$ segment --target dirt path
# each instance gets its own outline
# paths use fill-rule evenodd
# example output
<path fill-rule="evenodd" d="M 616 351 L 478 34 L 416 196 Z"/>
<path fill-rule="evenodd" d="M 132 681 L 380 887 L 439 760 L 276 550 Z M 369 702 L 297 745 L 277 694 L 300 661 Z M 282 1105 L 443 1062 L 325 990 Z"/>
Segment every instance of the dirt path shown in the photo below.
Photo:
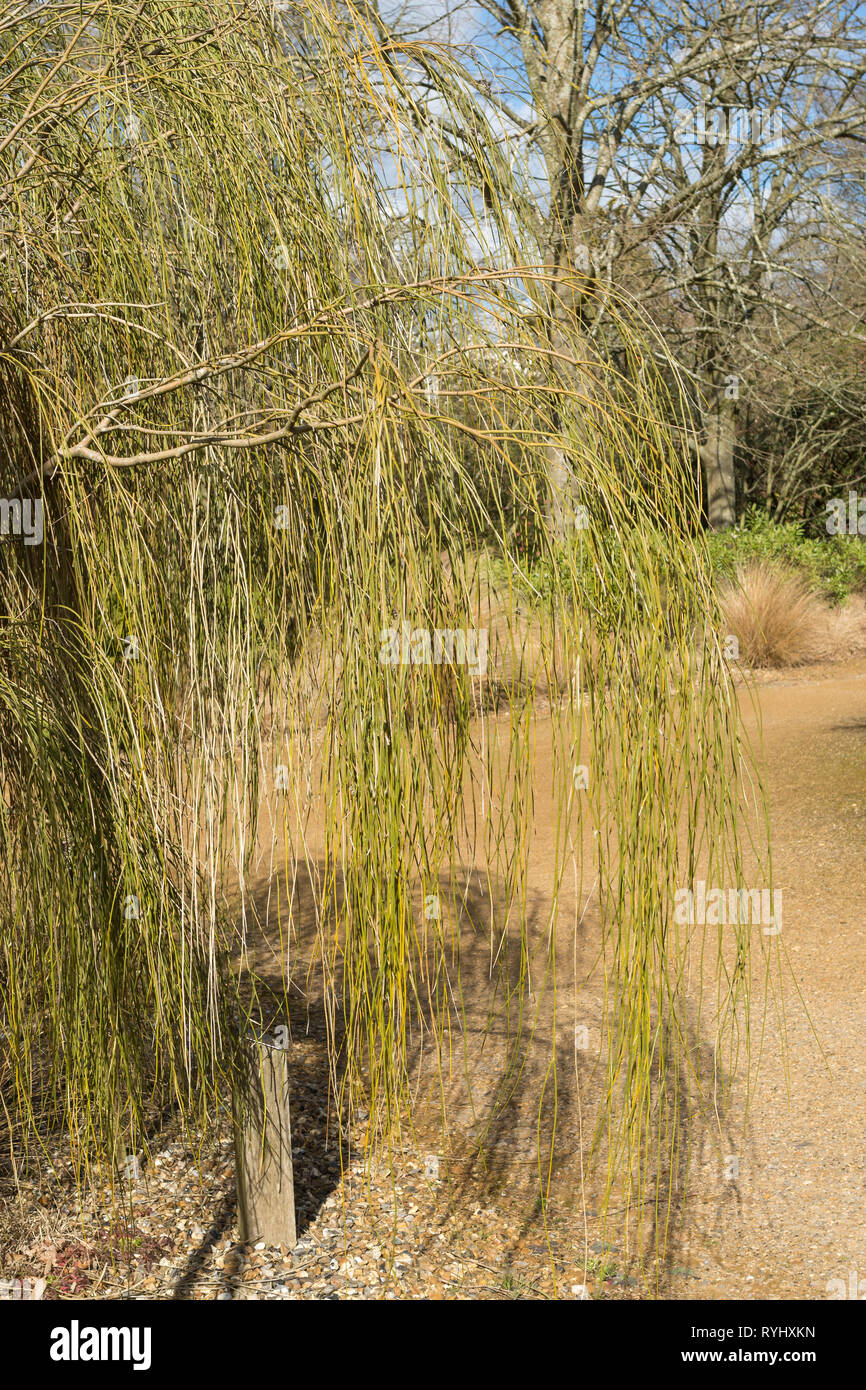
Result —
<path fill-rule="evenodd" d="M 702 1278 L 678 1296 L 695 1298 L 824 1299 L 842 1292 L 828 1281 L 863 1280 L 861 1294 L 866 1297 L 866 1053 L 866 855 L 866 667 L 861 663 L 761 685 L 760 694 L 776 875 L 784 895 L 784 939 L 804 1003 L 788 989 L 788 1089 L 776 1030 L 771 1029 L 759 1073 L 737 1180 L 727 1201 L 696 1200 L 691 1209 L 691 1261 Z M 824 1059 L 805 1015 L 804 1004 L 826 1055 Z"/>
<path fill-rule="evenodd" d="M 744 1089 L 736 1091 L 721 1153 L 708 1142 L 698 1146 L 662 1297 L 677 1299 L 824 1299 L 866 1293 L 866 1146 L 863 1141 L 866 1106 L 866 789 L 866 661 L 761 679 L 758 684 L 776 883 L 783 891 L 783 936 L 790 970 L 785 987 L 787 1067 L 774 1011 L 769 1011 L 757 1081 L 743 1127 Z M 576 1180 L 578 1145 L 561 1142 L 578 1126 L 577 1087 L 569 1086 L 569 1057 L 558 1041 L 580 1017 L 594 1030 L 596 1005 L 591 989 L 582 999 L 557 1002 L 556 1050 L 560 1062 L 558 1163 L 550 1215 L 564 1242 L 591 1269 L 601 1251 L 589 1194 L 582 1194 Z M 552 1050 L 543 1000 L 537 1036 L 527 1054 L 522 1084 L 487 1136 L 494 1165 L 485 1185 L 489 1200 L 498 1202 L 536 1176 L 537 1086 Z M 451 1112 L 472 1136 L 484 1131 L 484 1099 L 491 1099 L 505 1050 L 496 1051 L 497 1029 L 483 1031 L 489 984 L 478 977 L 477 1017 L 466 1016 L 473 1089 L 471 1106 L 455 1080 Z M 530 882 L 538 894 L 537 921 L 544 921 L 545 886 L 552 882 L 553 838 L 539 802 L 530 863 Z M 550 737 L 539 718 L 536 747 L 535 784 L 543 788 L 549 777 Z M 581 1083 L 584 1124 L 593 1104 L 593 1087 Z M 757 716 L 744 698 L 745 729 L 757 736 Z M 764 1001 L 760 984 L 753 997 L 753 1018 L 760 1018 Z M 613 1261 L 626 1268 L 625 1251 L 614 1246 Z M 471 1046 L 484 1033 L 485 1056 Z"/>
<path fill-rule="evenodd" d="M 774 851 L 775 883 L 783 892 L 784 945 L 803 1000 L 789 977 L 786 987 L 788 1062 L 786 1074 L 776 1019 L 770 1011 L 758 1078 L 744 1130 L 742 1088 L 735 1095 L 721 1150 L 706 1141 L 694 1152 L 686 1202 L 674 1238 L 662 1298 L 824 1299 L 862 1279 L 866 1297 L 866 1153 L 862 1138 L 866 1100 L 866 915 L 860 905 L 866 897 L 866 661 L 782 677 L 761 678 L 758 685 Z M 560 897 L 563 945 L 554 1030 L 551 993 L 535 986 L 536 1034 L 520 1053 L 519 1081 L 504 1086 L 513 1028 L 501 982 L 494 1010 L 483 892 L 469 893 L 461 933 L 464 1028 L 446 1087 L 451 1193 L 472 1229 L 471 1211 L 480 1201 L 492 1227 L 520 1231 L 520 1239 L 496 1257 L 507 1278 L 522 1278 L 552 1244 L 561 1251 L 564 1282 L 596 1278 L 596 1289 L 616 1295 L 616 1284 L 600 1282 L 608 1256 L 621 1281 L 633 1267 L 623 1246 L 601 1244 L 593 1191 L 581 1187 L 579 1129 L 588 1127 L 599 1093 L 588 1063 L 573 1057 L 574 1023 L 587 1023 L 593 1044 L 600 1039 L 601 999 L 594 984 L 578 996 L 561 986 L 571 966 L 568 921 L 576 909 L 566 886 Z M 530 919 L 535 939 L 544 943 L 554 861 L 552 821 L 539 794 L 529 863 Z M 557 1158 L 546 1223 L 538 1211 L 538 1135 L 546 1142 L 552 1121 L 552 1090 L 537 1104 L 554 1049 L 557 1057 Z M 551 717 L 539 712 L 534 735 L 535 788 L 551 785 Z M 428 1125 L 419 1124 L 420 1150 L 438 1151 L 441 1139 L 438 1077 Z M 482 1136 L 486 1146 L 485 1163 L 460 1162 Z M 756 716 L 744 699 L 746 728 L 757 734 Z M 505 982 L 513 986 L 516 970 L 505 961 Z M 761 988 L 753 999 L 754 1017 L 761 1017 Z M 585 928 L 590 947 L 593 935 L 591 910 Z"/>

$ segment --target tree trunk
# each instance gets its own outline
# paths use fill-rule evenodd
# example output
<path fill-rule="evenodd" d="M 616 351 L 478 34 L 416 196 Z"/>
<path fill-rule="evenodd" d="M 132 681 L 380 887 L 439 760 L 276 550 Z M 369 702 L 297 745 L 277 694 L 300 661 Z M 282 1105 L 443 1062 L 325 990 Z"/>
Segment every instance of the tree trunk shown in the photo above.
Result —
<path fill-rule="evenodd" d="M 590 353 L 586 339 L 588 306 L 592 299 L 591 261 L 587 241 L 588 220 L 582 205 L 582 173 L 567 160 L 552 181 L 556 194 L 545 252 L 545 264 L 553 273 L 553 280 L 546 290 L 546 307 L 550 316 L 548 329 L 551 347 L 561 360 L 553 369 L 554 377 L 564 371 L 563 364 L 574 354 L 588 362 Z M 552 439 L 545 448 L 548 496 L 547 505 L 548 522 L 556 542 L 561 545 L 574 537 L 578 513 L 579 483 L 572 462 L 559 444 Z M 595 392 L 590 370 L 578 370 L 576 378 L 566 373 L 562 382 L 566 389 L 579 392 L 587 404 L 593 400 Z M 551 423 L 554 430 L 558 427 L 559 413 L 554 399 L 551 411 Z"/>
<path fill-rule="evenodd" d="M 572 469 L 565 453 L 560 447 L 551 442 L 546 447 L 548 489 L 548 518 L 552 533 L 558 545 L 564 544 L 573 535 L 575 527 L 575 482 Z"/>
<path fill-rule="evenodd" d="M 706 482 L 706 507 L 709 526 L 713 530 L 724 530 L 733 526 L 736 520 L 734 455 L 735 437 L 735 402 L 723 398 L 707 409 L 704 415 L 705 441 L 700 450 Z"/>

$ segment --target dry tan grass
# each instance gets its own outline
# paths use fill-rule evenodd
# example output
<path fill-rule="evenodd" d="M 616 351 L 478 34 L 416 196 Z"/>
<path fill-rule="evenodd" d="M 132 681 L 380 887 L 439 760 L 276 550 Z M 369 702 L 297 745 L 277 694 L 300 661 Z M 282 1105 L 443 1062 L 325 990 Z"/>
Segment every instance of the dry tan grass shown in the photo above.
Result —
<path fill-rule="evenodd" d="M 739 644 L 739 659 L 745 665 L 757 668 L 795 666 L 822 660 L 843 660 L 866 650 L 866 604 L 856 596 L 841 608 L 833 609 L 819 598 L 799 575 L 776 565 L 755 562 L 740 569 L 735 580 L 724 585 L 720 592 L 720 602 L 729 633 L 735 636 Z"/>
<path fill-rule="evenodd" d="M 866 601 L 862 595 L 854 594 L 841 607 L 828 610 L 827 643 L 826 659 L 843 660 L 855 657 L 866 652 Z"/>

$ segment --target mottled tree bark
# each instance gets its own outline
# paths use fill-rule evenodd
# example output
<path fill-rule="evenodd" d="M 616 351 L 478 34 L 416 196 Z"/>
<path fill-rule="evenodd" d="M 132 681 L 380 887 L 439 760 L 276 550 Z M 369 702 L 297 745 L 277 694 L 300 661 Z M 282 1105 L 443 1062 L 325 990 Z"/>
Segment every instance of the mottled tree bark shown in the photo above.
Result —
<path fill-rule="evenodd" d="M 711 530 L 724 530 L 734 525 L 736 517 L 735 474 L 735 406 L 734 401 L 722 398 L 709 407 L 704 413 L 704 441 L 701 448 L 701 457 L 704 470 L 707 519 Z"/>

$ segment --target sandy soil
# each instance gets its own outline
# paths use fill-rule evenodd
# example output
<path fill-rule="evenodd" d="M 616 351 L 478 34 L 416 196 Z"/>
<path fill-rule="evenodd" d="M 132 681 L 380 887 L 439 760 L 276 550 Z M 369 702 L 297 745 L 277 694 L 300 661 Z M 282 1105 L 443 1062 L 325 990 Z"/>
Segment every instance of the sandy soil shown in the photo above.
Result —
<path fill-rule="evenodd" d="M 769 1010 L 756 1082 L 747 1113 L 745 1087 L 740 1084 L 720 1131 L 695 1131 L 685 1196 L 671 1231 L 661 1284 L 647 1286 L 635 1254 L 655 1242 L 651 1223 L 628 1236 L 598 1222 L 599 1184 L 581 1177 L 581 1156 L 600 1097 L 600 1078 L 593 1064 L 602 1018 L 601 986 L 597 975 L 582 990 L 575 987 L 597 943 L 592 903 L 582 923 L 576 973 L 568 924 L 584 909 L 585 895 L 565 885 L 561 894 L 556 1027 L 543 946 L 555 864 L 553 822 L 543 792 L 551 785 L 551 717 L 539 712 L 535 732 L 536 817 L 529 866 L 528 896 L 536 950 L 525 1016 L 533 1021 L 532 1037 L 514 1043 L 514 1006 L 505 1004 L 520 975 L 517 954 L 506 950 L 491 975 L 484 883 L 467 872 L 461 918 L 465 1015 L 444 1087 L 447 1121 L 443 1135 L 438 1077 L 430 1088 L 431 1112 L 420 1117 L 416 1138 L 421 1152 L 441 1152 L 452 1198 L 465 1215 L 476 1201 L 521 1235 L 521 1247 L 498 1257 L 508 1272 L 527 1238 L 545 1251 L 550 1234 L 566 1261 L 567 1279 L 586 1279 L 597 1295 L 636 1296 L 638 1290 L 668 1298 L 822 1299 L 866 1276 L 866 1164 L 862 1136 L 866 1066 L 862 1045 L 866 1023 L 866 917 L 859 906 L 866 884 L 861 844 L 866 815 L 866 660 L 759 676 L 757 680 L 772 828 L 776 883 L 783 890 L 787 1059 L 774 1011 Z M 546 1209 L 538 1201 L 539 1162 L 554 1129 L 558 1136 Z M 589 1031 L 590 1052 L 576 1056 L 571 1042 L 578 1022 Z M 758 738 L 756 713 L 744 698 L 746 730 Z M 754 997 L 754 1018 L 761 1019 L 764 1002 L 760 979 Z M 556 1056 L 555 1096 L 548 1069 Z M 491 981 L 498 985 L 491 1013 Z"/>
<path fill-rule="evenodd" d="M 842 1292 L 829 1281 L 863 1280 L 860 1296 L 866 1296 L 866 1151 L 862 1138 L 866 1105 L 866 860 L 862 851 L 866 826 L 866 665 L 861 661 L 842 668 L 824 667 L 762 679 L 760 693 L 776 874 L 784 893 L 784 939 L 803 1002 L 792 987 L 787 990 L 787 1075 L 776 1029 L 770 1029 L 740 1155 L 739 1176 L 724 1200 L 712 1201 L 706 1188 L 691 1201 L 687 1221 L 690 1260 L 702 1279 L 678 1295 L 691 1298 L 824 1299 Z"/>

